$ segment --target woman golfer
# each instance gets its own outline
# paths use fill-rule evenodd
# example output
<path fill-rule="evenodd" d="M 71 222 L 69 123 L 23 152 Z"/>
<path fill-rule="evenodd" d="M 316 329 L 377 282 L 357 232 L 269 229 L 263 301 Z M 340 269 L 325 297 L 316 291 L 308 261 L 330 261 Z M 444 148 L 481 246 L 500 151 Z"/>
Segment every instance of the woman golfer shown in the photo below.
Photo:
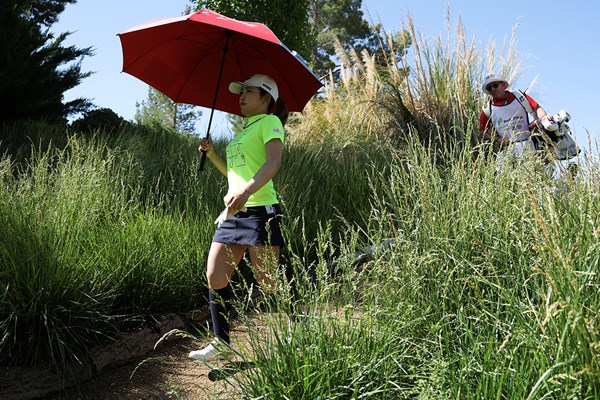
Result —
<path fill-rule="evenodd" d="M 256 279 L 265 291 L 269 292 L 272 284 L 269 276 L 278 264 L 281 246 L 285 246 L 280 228 L 281 211 L 272 179 L 280 169 L 284 137 L 284 126 L 287 121 L 288 111 L 284 102 L 279 98 L 277 83 L 267 75 L 257 74 L 242 82 L 232 82 L 229 86 L 230 92 L 240 95 L 239 102 L 242 114 L 246 117 L 246 124 L 227 146 L 225 159 L 215 152 L 210 139 L 202 140 L 199 148 L 215 166 L 228 180 L 228 192 L 225 198 L 226 209 L 224 213 L 231 216 L 220 223 L 214 235 L 207 260 L 207 277 L 209 289 L 209 300 L 215 338 L 206 348 L 190 352 L 189 357 L 201 361 L 206 361 L 229 354 L 231 350 L 229 316 L 231 305 L 232 292 L 229 281 L 245 252 L 248 251 Z"/>

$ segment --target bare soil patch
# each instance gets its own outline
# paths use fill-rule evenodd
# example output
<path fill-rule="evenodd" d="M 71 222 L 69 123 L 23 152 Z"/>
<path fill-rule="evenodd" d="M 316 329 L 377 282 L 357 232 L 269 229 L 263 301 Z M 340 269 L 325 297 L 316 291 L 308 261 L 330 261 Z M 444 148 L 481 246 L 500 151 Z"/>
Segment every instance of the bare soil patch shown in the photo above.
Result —
<path fill-rule="evenodd" d="M 162 346 L 142 357 L 136 359 L 124 366 L 105 371 L 102 375 L 84 383 L 79 388 L 71 388 L 62 393 L 46 397 L 45 400 L 100 400 L 109 399 L 136 400 L 181 399 L 185 400 L 222 399 L 234 399 L 233 387 L 225 380 L 212 381 L 207 377 L 212 368 L 204 364 L 188 358 L 188 352 L 204 347 L 209 343 L 210 339 L 200 339 L 194 340 L 183 338 L 168 341 Z M 241 343 L 247 339 L 247 331 L 243 329 L 234 329 L 232 333 L 232 342 Z M 222 367 L 226 365 L 227 361 L 215 361 L 213 366 Z M 237 357 L 232 361 L 243 361 Z"/>

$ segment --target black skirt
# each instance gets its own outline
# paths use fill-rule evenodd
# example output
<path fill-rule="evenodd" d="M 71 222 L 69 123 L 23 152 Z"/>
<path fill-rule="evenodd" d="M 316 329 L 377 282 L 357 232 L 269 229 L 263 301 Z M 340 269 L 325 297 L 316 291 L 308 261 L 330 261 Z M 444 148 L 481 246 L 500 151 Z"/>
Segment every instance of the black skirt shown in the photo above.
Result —
<path fill-rule="evenodd" d="M 241 211 L 235 214 L 225 221 L 217 228 L 212 241 L 225 244 L 233 244 L 253 246 L 262 246 L 267 245 L 284 247 L 285 243 L 281 231 L 282 210 L 279 204 L 267 206 L 248 207 L 246 212 Z"/>

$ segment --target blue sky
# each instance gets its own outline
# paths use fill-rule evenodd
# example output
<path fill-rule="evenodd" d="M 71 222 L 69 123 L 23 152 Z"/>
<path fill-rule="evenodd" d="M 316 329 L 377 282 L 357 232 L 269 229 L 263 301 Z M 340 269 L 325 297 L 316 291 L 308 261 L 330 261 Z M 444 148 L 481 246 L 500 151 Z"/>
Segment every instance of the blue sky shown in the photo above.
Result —
<path fill-rule="evenodd" d="M 401 29 L 407 13 L 412 14 L 418 32 L 426 37 L 435 38 L 441 33 L 445 39 L 448 33 L 446 16 L 449 9 L 451 24 L 450 35 L 454 34 L 458 16 L 462 18 L 468 40 L 474 39 L 478 49 L 486 49 L 493 40 L 499 48 L 509 40 L 516 23 L 516 48 L 522 61 L 524 72 L 517 82 L 511 82 L 511 88 L 526 89 L 534 79 L 535 84 L 529 93 L 550 113 L 556 113 L 563 108 L 572 115 L 571 127 L 581 147 L 588 148 L 588 133 L 594 142 L 590 149 L 597 154 L 600 141 L 598 106 L 592 98 L 600 86 L 600 77 L 596 72 L 600 63 L 598 48 L 600 41 L 600 6 L 595 2 L 576 0 L 567 3 L 560 1 L 528 1 L 506 0 L 498 2 L 434 0 L 363 0 L 363 10 L 376 22 L 381 22 L 386 30 L 396 31 Z M 148 85 L 121 71 L 122 65 L 121 49 L 117 33 L 150 20 L 181 15 L 188 0 L 79 0 L 74 4 L 68 5 L 52 29 L 56 32 L 73 32 L 66 43 L 82 47 L 93 46 L 96 55 L 84 59 L 81 70 L 96 72 L 65 95 L 67 99 L 82 97 L 90 98 L 96 106 L 109 108 L 126 119 L 133 119 L 136 103 L 147 98 Z M 213 120 L 212 132 L 227 131 L 226 119 L 221 115 Z M 204 135 L 210 112 L 205 112 L 199 134 Z"/>

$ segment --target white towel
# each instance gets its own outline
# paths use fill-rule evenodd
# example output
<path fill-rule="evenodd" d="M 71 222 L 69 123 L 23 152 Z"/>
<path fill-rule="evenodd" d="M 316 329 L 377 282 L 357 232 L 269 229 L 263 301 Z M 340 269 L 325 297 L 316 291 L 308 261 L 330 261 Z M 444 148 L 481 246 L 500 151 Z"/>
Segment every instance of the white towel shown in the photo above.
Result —
<path fill-rule="evenodd" d="M 248 208 L 244 207 L 238 211 L 234 212 L 227 207 L 225 207 L 225 208 L 220 214 L 214 222 L 219 228 L 222 224 L 224 222 L 231 217 L 231 216 L 240 211 L 246 212 Z"/>

